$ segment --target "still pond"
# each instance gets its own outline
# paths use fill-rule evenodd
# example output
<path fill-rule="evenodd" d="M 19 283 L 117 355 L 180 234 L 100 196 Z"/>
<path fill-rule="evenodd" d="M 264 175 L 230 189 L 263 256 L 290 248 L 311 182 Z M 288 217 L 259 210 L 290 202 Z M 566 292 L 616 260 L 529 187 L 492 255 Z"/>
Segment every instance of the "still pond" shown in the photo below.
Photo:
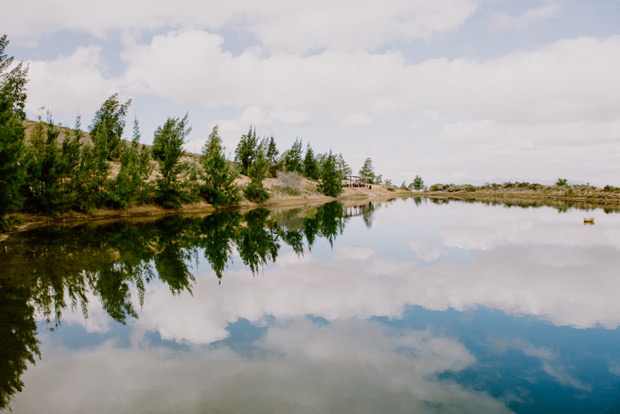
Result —
<path fill-rule="evenodd" d="M 584 210 L 563 206 L 512 206 L 412 199 L 344 207 L 336 202 L 313 208 L 216 213 L 205 217 L 169 217 L 158 220 L 41 229 L 14 235 L 0 244 L 0 411 L 27 413 L 587 413 L 620 412 L 620 214 L 600 209 Z M 595 217 L 595 225 L 583 225 L 585 217 Z"/>

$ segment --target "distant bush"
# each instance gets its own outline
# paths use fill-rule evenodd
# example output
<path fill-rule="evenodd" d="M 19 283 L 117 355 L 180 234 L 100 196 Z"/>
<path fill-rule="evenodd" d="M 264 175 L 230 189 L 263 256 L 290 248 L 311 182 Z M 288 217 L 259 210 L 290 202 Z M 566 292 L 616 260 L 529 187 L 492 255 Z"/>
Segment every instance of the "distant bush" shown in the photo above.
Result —
<path fill-rule="evenodd" d="M 429 191 L 443 191 L 449 186 L 439 183 L 437 183 L 430 186 Z"/>
<path fill-rule="evenodd" d="M 603 189 L 603 191 L 610 192 L 620 192 L 620 188 L 609 185 L 606 185 Z"/>

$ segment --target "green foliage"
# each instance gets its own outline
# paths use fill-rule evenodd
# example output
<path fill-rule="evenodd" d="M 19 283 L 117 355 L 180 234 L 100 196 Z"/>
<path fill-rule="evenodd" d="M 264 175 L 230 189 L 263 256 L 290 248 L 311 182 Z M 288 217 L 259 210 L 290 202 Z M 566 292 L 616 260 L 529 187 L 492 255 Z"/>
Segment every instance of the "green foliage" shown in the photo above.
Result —
<path fill-rule="evenodd" d="M 558 186 L 567 186 L 568 182 L 569 181 L 565 178 L 558 178 L 558 180 L 555 185 Z"/>
<path fill-rule="evenodd" d="M 368 157 L 364 162 L 362 167 L 359 171 L 359 175 L 363 178 L 361 179 L 364 180 L 372 184 L 373 183 L 377 182 L 372 161 L 370 157 Z"/>
<path fill-rule="evenodd" d="M 149 199 L 151 190 L 151 185 L 147 182 L 153 168 L 149 164 L 150 158 L 150 152 L 143 146 L 141 147 L 139 141 L 141 136 L 137 119 L 134 119 L 133 137 L 130 145 L 126 147 L 121 158 L 121 166 L 109 196 L 109 204 L 115 207 L 125 208 L 129 206 L 141 203 Z"/>
<path fill-rule="evenodd" d="M 108 178 L 110 167 L 108 160 L 109 151 L 108 136 L 104 129 L 100 129 L 95 135 L 91 135 L 93 146 L 84 146 L 82 152 L 82 158 L 79 169 L 81 198 L 78 208 L 85 210 L 91 210 L 105 204 L 109 198 L 109 191 L 110 187 Z"/>
<path fill-rule="evenodd" d="M 418 175 L 417 174 L 415 178 L 413 181 L 410 185 L 410 189 L 411 188 L 417 191 L 423 190 L 426 188 L 423 179 Z"/>
<path fill-rule="evenodd" d="M 306 154 L 304 158 L 303 165 L 305 176 L 314 180 L 319 179 L 320 175 L 320 171 L 319 164 L 309 143 L 307 146 Z"/>
<path fill-rule="evenodd" d="M 240 199 L 239 188 L 233 182 L 239 174 L 234 167 L 225 159 L 224 150 L 221 139 L 218 134 L 218 128 L 216 125 L 204 146 L 201 158 L 201 163 L 204 171 L 202 176 L 204 183 L 200 189 L 201 196 L 208 202 L 214 206 L 229 205 L 236 203 Z"/>
<path fill-rule="evenodd" d="M 4 215 L 8 212 L 17 209 L 21 206 L 21 200 L 19 192 L 24 173 L 21 163 L 25 151 L 24 146 L 25 132 L 21 121 L 26 118 L 24 110 L 26 98 L 26 82 L 27 68 L 23 67 L 21 63 L 9 71 L 9 67 L 12 65 L 13 59 L 5 54 L 5 49 L 9 42 L 5 34 L 0 39 L 0 227 L 4 227 Z"/>
<path fill-rule="evenodd" d="M 341 153 L 339 153 L 336 158 L 336 167 L 340 174 L 342 178 L 343 179 L 348 176 L 352 174 L 352 169 L 344 159 Z"/>
<path fill-rule="evenodd" d="M 235 160 L 241 164 L 241 173 L 248 176 L 250 166 L 256 158 L 257 149 L 259 144 L 256 134 L 256 129 L 252 130 L 251 126 L 247 134 L 242 136 L 237 146 L 235 153 L 236 155 Z"/>
<path fill-rule="evenodd" d="M 125 117 L 128 109 L 131 104 L 131 99 L 121 105 L 118 99 L 118 93 L 109 97 L 96 112 L 89 130 L 91 136 L 98 136 L 101 143 L 105 143 L 106 158 L 109 160 L 119 159 L 122 153 L 122 149 L 121 140 L 125 126 Z"/>
<path fill-rule="evenodd" d="M 273 136 L 271 136 L 268 143 L 267 147 L 266 156 L 269 162 L 269 172 L 272 177 L 276 177 L 278 169 L 278 156 L 279 152 L 276 145 L 275 140 Z"/>
<path fill-rule="evenodd" d="M 162 206 L 168 208 L 179 208 L 182 202 L 188 200 L 188 196 L 184 191 L 184 186 L 180 179 L 180 175 L 188 169 L 188 165 L 181 161 L 186 136 L 190 133 L 192 127 L 187 127 L 188 115 L 186 114 L 182 119 L 176 118 L 168 118 L 164 125 L 156 129 L 153 142 L 152 151 L 153 157 L 159 164 L 160 168 L 161 178 L 157 179 L 156 200 Z"/>
<path fill-rule="evenodd" d="M 336 157 L 330 152 L 322 166 L 321 175 L 321 182 L 318 187 L 318 191 L 328 196 L 335 197 L 342 193 L 342 179 L 340 174 L 336 167 Z"/>
<path fill-rule="evenodd" d="M 443 184 L 439 183 L 438 183 L 431 185 L 429 189 L 431 191 L 441 191 L 445 190 L 450 186 L 448 185 Z"/>
<path fill-rule="evenodd" d="M 262 182 L 266 177 L 267 172 L 269 168 L 269 163 L 265 155 L 262 145 L 256 152 L 256 158 L 249 168 L 248 175 L 251 181 L 244 189 L 244 194 L 247 199 L 253 202 L 260 203 L 265 201 L 269 198 L 269 194 L 263 186 Z"/>
<path fill-rule="evenodd" d="M 59 131 L 54 125 L 50 113 L 46 123 L 42 122 L 40 118 L 35 128 L 32 141 L 32 145 L 28 147 L 24 163 L 27 173 L 26 188 L 26 208 L 31 211 L 40 211 L 51 213 L 59 211 L 62 203 L 60 185 L 64 175 L 61 169 L 61 156 L 58 141 Z"/>
<path fill-rule="evenodd" d="M 303 168 L 302 151 L 302 143 L 301 139 L 296 139 L 291 148 L 283 154 L 284 163 L 284 167 L 286 171 L 294 171 L 304 174 Z"/>

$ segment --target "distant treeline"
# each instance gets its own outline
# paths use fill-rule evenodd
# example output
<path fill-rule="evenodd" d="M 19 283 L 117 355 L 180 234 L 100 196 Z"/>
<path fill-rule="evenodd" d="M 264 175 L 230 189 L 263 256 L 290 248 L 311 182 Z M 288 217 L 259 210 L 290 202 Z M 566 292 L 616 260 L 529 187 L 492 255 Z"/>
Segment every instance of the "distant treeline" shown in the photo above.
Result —
<path fill-rule="evenodd" d="M 457 192 L 527 192 L 550 193 L 567 195 L 584 194 L 615 194 L 620 193 L 620 188 L 607 185 L 601 188 L 593 186 L 589 184 L 569 184 L 567 179 L 560 177 L 554 185 L 546 185 L 538 183 L 520 182 L 488 183 L 478 186 L 470 184 L 444 184 L 438 183 L 430 186 L 429 191 L 448 192 L 454 193 Z"/>

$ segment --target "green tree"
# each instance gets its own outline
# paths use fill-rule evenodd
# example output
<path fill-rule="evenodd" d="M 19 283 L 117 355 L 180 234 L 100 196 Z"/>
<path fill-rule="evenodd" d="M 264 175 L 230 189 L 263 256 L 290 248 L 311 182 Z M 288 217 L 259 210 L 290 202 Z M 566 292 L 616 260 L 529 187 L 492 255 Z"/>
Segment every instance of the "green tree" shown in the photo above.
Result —
<path fill-rule="evenodd" d="M 204 182 L 200 189 L 201 196 L 208 202 L 214 206 L 229 205 L 236 203 L 240 198 L 238 186 L 233 183 L 238 175 L 238 171 L 225 159 L 224 150 L 221 139 L 218 134 L 218 126 L 216 125 L 205 144 L 202 152 L 201 161 L 203 168 L 203 173 L 202 178 Z"/>
<path fill-rule="evenodd" d="M 191 127 L 187 127 L 188 115 L 186 114 L 182 119 L 176 118 L 168 118 L 164 125 L 157 128 L 154 134 L 152 149 L 153 158 L 159 163 L 160 168 L 161 178 L 157 179 L 156 201 L 161 205 L 167 208 L 179 208 L 182 202 L 187 199 L 184 190 L 180 175 L 188 169 L 188 165 L 181 161 L 186 136 L 191 132 Z"/>
<path fill-rule="evenodd" d="M 125 126 L 125 117 L 128 109 L 131 104 L 131 99 L 122 104 L 119 101 L 118 93 L 115 93 L 106 100 L 96 112 L 89 130 L 90 136 L 101 135 L 105 135 L 105 140 L 107 147 L 107 152 L 106 157 L 108 160 L 119 159 L 122 154 L 122 137 Z"/>
<path fill-rule="evenodd" d="M 150 157 L 149 151 L 143 146 L 141 148 L 139 140 L 141 136 L 137 119 L 134 119 L 133 135 L 131 145 L 126 148 L 121 158 L 121 165 L 112 190 L 110 194 L 110 204 L 115 207 L 120 207 L 124 208 L 145 201 L 148 197 L 149 189 L 148 180 L 153 168 L 149 165 Z"/>
<path fill-rule="evenodd" d="M 24 153 L 24 145 L 25 133 L 22 122 L 25 118 L 26 84 L 27 68 L 20 64 L 9 70 L 13 62 L 13 57 L 7 57 L 5 50 L 9 42 L 5 34 L 0 39 L 0 228 L 5 225 L 4 217 L 6 213 L 21 207 L 21 199 L 18 195 L 24 173 L 21 164 Z"/>
<path fill-rule="evenodd" d="M 82 155 L 82 144 L 81 140 L 84 134 L 76 128 L 66 135 L 61 144 L 61 158 L 59 167 L 60 187 L 60 193 L 63 209 L 73 209 L 79 196 L 78 191 L 79 181 L 77 177 Z M 81 118 L 78 116 L 75 123 L 79 124 Z"/>
<path fill-rule="evenodd" d="M 295 171 L 303 175 L 302 147 L 302 139 L 296 139 L 291 148 L 283 154 L 284 162 L 284 166 L 286 170 L 290 172 Z"/>
<path fill-rule="evenodd" d="M 364 162 L 362 167 L 359 171 L 359 175 L 364 179 L 371 183 L 375 183 L 376 177 L 372 163 L 372 161 L 370 157 L 368 157 Z"/>
<path fill-rule="evenodd" d="M 417 174 L 414 180 L 410 185 L 410 188 L 412 188 L 417 191 L 423 190 L 426 188 L 423 179 L 418 175 Z"/>
<path fill-rule="evenodd" d="M 71 181 L 72 190 L 76 195 L 71 207 L 78 210 L 89 211 L 104 204 L 109 198 L 109 186 L 108 174 L 110 169 L 110 165 L 107 159 L 108 153 L 107 134 L 100 132 L 91 137 L 93 145 L 78 145 L 81 149 L 77 162 L 78 163 L 73 173 Z M 76 120 L 76 124 L 72 134 L 72 140 L 79 143 L 83 134 L 80 128 L 81 124 L 81 118 L 79 115 Z"/>
<path fill-rule="evenodd" d="M 330 152 L 322 166 L 321 175 L 321 182 L 318 187 L 318 191 L 328 196 L 335 197 L 342 193 L 342 179 L 340 174 L 336 167 L 336 157 Z"/>
<path fill-rule="evenodd" d="M 43 122 L 40 116 L 38 122 L 35 126 L 32 138 L 32 143 L 27 149 L 27 153 L 24 162 L 27 173 L 25 185 L 26 206 L 29 211 L 42 211 L 48 213 L 56 212 L 60 209 L 61 199 L 60 189 L 61 171 L 61 155 L 58 143 L 59 130 L 55 126 L 48 111 L 47 122 Z"/>
<path fill-rule="evenodd" d="M 568 180 L 565 178 L 558 178 L 558 180 L 555 185 L 558 186 L 567 186 L 568 184 Z"/>
<path fill-rule="evenodd" d="M 248 175 L 251 181 L 244 189 L 244 194 L 248 200 L 259 203 L 266 201 L 269 197 L 269 193 L 264 189 L 262 182 L 265 178 L 269 167 L 269 163 L 265 155 L 265 150 L 263 145 L 261 145 L 256 152 L 256 158 L 249 168 Z"/>
<path fill-rule="evenodd" d="M 344 158 L 341 153 L 339 153 L 336 158 L 336 167 L 340 174 L 342 178 L 343 179 L 348 176 L 352 174 L 352 170 L 348 164 L 344 159 Z"/>
<path fill-rule="evenodd" d="M 306 154 L 304 158 L 304 162 L 303 164 L 305 176 L 315 180 L 319 179 L 320 173 L 319 164 L 309 143 L 307 146 Z"/>
<path fill-rule="evenodd" d="M 279 152 L 276 145 L 275 140 L 273 136 L 271 136 L 268 143 L 267 147 L 266 156 L 269 162 L 269 172 L 272 177 L 276 177 L 278 169 L 278 163 L 277 159 Z"/>
<path fill-rule="evenodd" d="M 252 130 L 251 126 L 247 134 L 242 136 L 237 146 L 235 153 L 236 155 L 235 160 L 241 164 L 241 173 L 245 175 L 249 175 L 249 168 L 256 158 L 256 154 L 259 143 L 256 134 L 256 129 Z"/>

